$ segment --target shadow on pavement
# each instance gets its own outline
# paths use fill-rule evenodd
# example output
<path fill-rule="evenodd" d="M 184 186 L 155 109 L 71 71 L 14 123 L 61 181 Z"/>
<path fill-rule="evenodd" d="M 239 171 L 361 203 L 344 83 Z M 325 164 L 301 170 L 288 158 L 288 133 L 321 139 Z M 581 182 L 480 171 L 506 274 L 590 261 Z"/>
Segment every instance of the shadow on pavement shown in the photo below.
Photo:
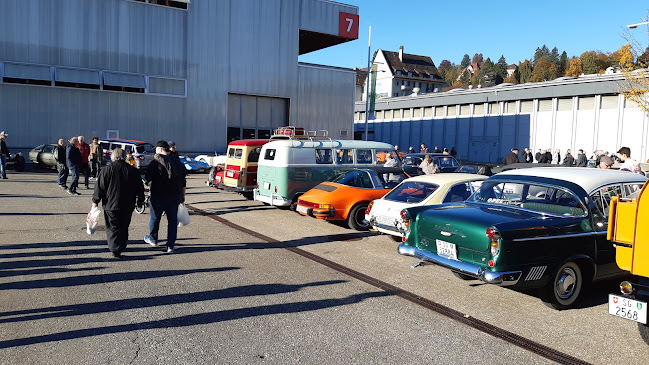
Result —
<path fill-rule="evenodd" d="M 391 294 L 382 291 L 351 295 L 346 297 L 277 304 L 209 312 L 152 321 L 82 329 L 30 337 L 0 341 L 0 349 L 6 348 L 61 341 L 80 338 L 91 337 L 108 334 L 123 333 L 138 330 L 145 330 L 149 329 L 183 327 L 216 323 L 233 320 L 278 314 L 297 313 L 313 311 L 359 303 L 367 299 L 391 296 Z M 159 305 L 157 302 L 151 305 Z M 119 301 L 123 303 L 127 301 Z"/>

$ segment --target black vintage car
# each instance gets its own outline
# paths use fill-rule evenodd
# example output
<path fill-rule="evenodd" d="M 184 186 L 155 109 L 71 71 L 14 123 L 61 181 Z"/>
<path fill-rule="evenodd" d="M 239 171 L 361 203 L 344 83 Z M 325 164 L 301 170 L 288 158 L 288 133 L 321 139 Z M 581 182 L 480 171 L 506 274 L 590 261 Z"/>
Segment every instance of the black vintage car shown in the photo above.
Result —
<path fill-rule="evenodd" d="M 421 175 L 422 173 L 419 166 L 427 154 L 433 158 L 433 163 L 438 166 L 439 172 L 445 173 L 454 172 L 458 169 L 459 165 L 456 159 L 450 155 L 439 153 L 416 153 L 403 156 L 402 160 L 403 164 L 403 170 L 411 176 Z"/>

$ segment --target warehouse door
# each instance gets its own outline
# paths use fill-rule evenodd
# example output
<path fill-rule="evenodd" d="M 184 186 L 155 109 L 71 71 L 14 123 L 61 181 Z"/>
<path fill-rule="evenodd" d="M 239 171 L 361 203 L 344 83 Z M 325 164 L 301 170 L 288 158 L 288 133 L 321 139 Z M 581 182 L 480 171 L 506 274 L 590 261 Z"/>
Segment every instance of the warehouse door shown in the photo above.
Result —
<path fill-rule="evenodd" d="M 289 99 L 230 93 L 228 97 L 227 141 L 229 143 L 234 140 L 243 139 L 252 139 L 256 138 L 265 139 L 270 138 L 273 129 L 288 125 L 289 119 Z"/>

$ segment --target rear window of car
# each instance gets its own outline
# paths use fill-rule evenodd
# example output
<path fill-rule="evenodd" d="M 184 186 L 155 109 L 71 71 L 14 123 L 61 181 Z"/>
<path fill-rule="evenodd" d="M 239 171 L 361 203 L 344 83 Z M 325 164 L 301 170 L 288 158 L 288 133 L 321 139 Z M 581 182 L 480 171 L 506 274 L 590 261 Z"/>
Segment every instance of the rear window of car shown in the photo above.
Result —
<path fill-rule="evenodd" d="M 407 156 L 403 158 L 403 163 L 407 165 L 420 165 L 422 161 L 422 158 L 414 156 Z"/>
<path fill-rule="evenodd" d="M 363 188 L 374 188 L 370 175 L 364 171 L 354 170 L 346 173 L 337 177 L 332 182 L 352 187 Z"/>
<path fill-rule="evenodd" d="M 261 148 L 262 147 L 256 147 L 249 152 L 248 159 L 248 160 L 246 161 L 255 163 L 258 162 L 260 154 Z"/>
<path fill-rule="evenodd" d="M 418 203 L 424 201 L 440 187 L 437 184 L 414 181 L 408 181 L 402 183 L 386 195 L 383 199 L 393 201 L 409 203 Z"/>
<path fill-rule="evenodd" d="M 481 202 L 492 204 L 514 206 L 541 213 L 565 216 L 581 216 L 585 214 L 583 206 L 575 196 L 566 190 L 541 185 L 533 184 L 501 182 L 493 181 L 495 182 L 484 182 L 480 187 L 467 201 Z"/>
<path fill-rule="evenodd" d="M 276 150 L 274 149 L 267 149 L 265 152 L 264 156 L 264 160 L 274 160 L 276 154 Z"/>
<path fill-rule="evenodd" d="M 242 157 L 242 149 L 240 148 L 230 148 L 228 151 L 228 158 L 235 159 L 241 159 Z"/>
<path fill-rule="evenodd" d="M 441 168 L 445 168 L 458 167 L 458 165 L 455 159 L 449 156 L 450 157 L 435 157 L 435 164 L 439 166 Z"/>
<path fill-rule="evenodd" d="M 146 143 L 144 144 L 138 145 L 136 148 L 136 152 L 139 153 L 155 153 L 155 151 L 152 145 L 148 143 Z M 131 147 L 128 145 L 127 145 L 127 146 Z"/>

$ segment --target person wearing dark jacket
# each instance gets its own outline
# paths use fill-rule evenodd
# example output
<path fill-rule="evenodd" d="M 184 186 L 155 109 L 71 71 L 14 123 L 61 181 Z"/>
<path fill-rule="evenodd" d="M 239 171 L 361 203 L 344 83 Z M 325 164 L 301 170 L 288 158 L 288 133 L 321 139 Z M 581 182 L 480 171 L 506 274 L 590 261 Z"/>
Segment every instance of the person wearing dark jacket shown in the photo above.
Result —
<path fill-rule="evenodd" d="M 67 192 L 72 195 L 81 195 L 77 190 L 79 179 L 79 175 L 80 169 L 82 162 L 82 157 L 80 152 L 77 146 L 78 144 L 78 137 L 72 137 L 69 142 L 69 144 L 66 149 L 66 162 L 69 172 L 70 172 L 71 182 Z"/>
<path fill-rule="evenodd" d="M 572 166 L 573 166 L 575 162 L 574 158 L 570 152 L 568 152 L 562 163 L 563 165 Z"/>
<path fill-rule="evenodd" d="M 543 154 L 542 153 L 540 148 L 537 153 L 535 155 L 535 161 L 539 164 L 542 157 Z"/>
<path fill-rule="evenodd" d="M 578 150 L 578 154 L 576 164 L 577 167 L 586 167 L 587 165 L 587 160 L 586 156 L 583 151 L 583 149 Z"/>
<path fill-rule="evenodd" d="M 520 162 L 519 161 L 518 156 L 519 151 L 518 148 L 512 148 L 511 152 L 506 156 L 504 157 L 502 161 L 504 165 L 507 165 Z"/>
<path fill-rule="evenodd" d="M 2 179 L 8 179 L 6 175 L 6 165 L 7 161 L 10 157 L 10 154 L 7 146 L 5 140 L 8 135 L 8 134 L 3 131 L 1 132 L 0 133 L 0 174 L 2 177 Z"/>
<path fill-rule="evenodd" d="M 151 215 L 149 225 L 150 233 L 144 237 L 144 241 L 152 246 L 158 246 L 158 233 L 161 217 L 164 212 L 167 217 L 168 227 L 166 244 L 167 248 L 167 254 L 173 252 L 177 235 L 177 213 L 179 204 L 185 202 L 186 178 L 186 169 L 180 163 L 179 159 L 170 155 L 170 148 L 168 142 L 164 141 L 159 141 L 156 145 L 156 154 L 153 161 L 148 165 L 145 177 L 145 182 L 150 185 L 150 213 Z"/>
<path fill-rule="evenodd" d="M 58 174 L 58 184 L 61 189 L 67 189 L 67 179 L 69 171 L 66 165 L 66 144 L 64 139 L 59 139 L 58 144 L 55 149 L 54 153 L 54 157 L 56 161 L 56 165 Z"/>
<path fill-rule="evenodd" d="M 106 228 L 107 241 L 109 249 L 115 257 L 121 257 L 128 244 L 128 231 L 136 201 L 139 207 L 144 203 L 144 187 L 138 170 L 124 161 L 124 152 L 120 147 L 112 150 L 111 163 L 108 167 L 101 169 L 94 191 L 92 199 L 92 207 L 96 208 L 100 202 L 102 203 Z"/>
<path fill-rule="evenodd" d="M 550 150 L 546 150 L 545 154 L 544 155 L 544 159 L 545 163 L 550 164 L 552 163 L 553 156 Z"/>

